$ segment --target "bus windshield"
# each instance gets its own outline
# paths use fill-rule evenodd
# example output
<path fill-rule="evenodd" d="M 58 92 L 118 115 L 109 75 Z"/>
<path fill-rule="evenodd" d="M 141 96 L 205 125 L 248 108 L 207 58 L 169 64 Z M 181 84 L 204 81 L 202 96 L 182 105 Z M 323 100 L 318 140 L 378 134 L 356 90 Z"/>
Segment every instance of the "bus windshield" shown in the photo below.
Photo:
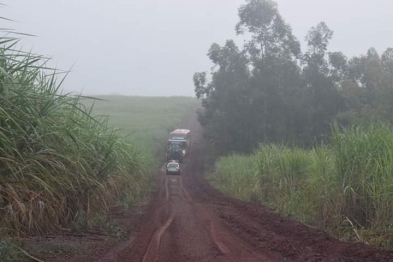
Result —
<path fill-rule="evenodd" d="M 175 149 L 176 150 L 181 148 L 180 144 L 178 143 L 171 143 L 170 146 L 171 149 Z"/>
<path fill-rule="evenodd" d="M 170 140 L 185 140 L 185 136 L 183 135 L 172 135 L 170 138 Z"/>

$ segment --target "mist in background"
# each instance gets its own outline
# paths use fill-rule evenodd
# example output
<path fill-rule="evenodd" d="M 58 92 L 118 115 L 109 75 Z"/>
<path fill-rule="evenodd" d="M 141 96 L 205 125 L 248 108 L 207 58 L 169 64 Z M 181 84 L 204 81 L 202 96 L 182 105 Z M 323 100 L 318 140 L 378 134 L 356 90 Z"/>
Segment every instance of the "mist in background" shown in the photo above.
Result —
<path fill-rule="evenodd" d="M 1 8 L 1 16 L 13 19 L 13 22 L 2 21 L 2 27 L 11 28 L 19 32 L 33 34 L 37 37 L 22 37 L 21 47 L 52 58 L 51 65 L 64 70 L 73 69 L 63 86 L 66 91 L 82 92 L 86 94 L 115 94 L 149 96 L 194 96 L 192 77 L 194 72 L 207 70 L 211 65 L 206 53 L 213 42 L 224 44 L 226 39 L 232 38 L 241 46 L 243 42 L 242 37 L 236 37 L 234 27 L 238 20 L 237 10 L 244 0 L 166 0 L 116 0 L 112 1 L 74 0 L 2 0 L 7 5 Z M 285 20 L 292 26 L 294 34 L 303 42 L 307 31 L 322 20 L 335 32 L 329 48 L 330 51 L 342 51 L 348 56 L 358 55 L 366 52 L 369 47 L 375 47 L 380 53 L 393 44 L 393 2 L 389 0 L 345 0 L 277 0 L 279 10 Z"/>

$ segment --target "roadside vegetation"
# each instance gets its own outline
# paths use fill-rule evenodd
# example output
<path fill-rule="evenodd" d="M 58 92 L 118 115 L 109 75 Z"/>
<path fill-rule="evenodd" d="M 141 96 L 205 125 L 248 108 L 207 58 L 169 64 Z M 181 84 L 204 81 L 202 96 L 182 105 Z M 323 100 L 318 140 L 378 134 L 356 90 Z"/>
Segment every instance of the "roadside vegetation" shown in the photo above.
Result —
<path fill-rule="evenodd" d="M 223 192 L 243 200 L 260 202 L 296 219 L 325 230 L 338 237 L 368 242 L 382 248 L 393 248 L 392 213 L 393 178 L 392 174 L 393 132 L 390 127 L 393 122 L 393 48 L 388 48 L 380 56 L 374 48 L 370 48 L 366 54 L 349 58 L 339 51 L 328 51 L 328 45 L 334 33 L 323 21 L 311 28 L 305 38 L 308 47 L 302 50 L 300 42 L 292 33 L 291 27 L 280 14 L 276 2 L 268 0 L 248 0 L 239 9 L 239 21 L 236 27 L 237 35 L 247 35 L 244 47 L 238 47 L 233 40 L 229 40 L 223 45 L 213 43 L 207 54 L 213 65 L 210 72 L 194 73 L 195 94 L 201 100 L 203 108 L 198 117 L 203 128 L 208 147 L 218 160 L 209 178 L 213 185 Z"/>
<path fill-rule="evenodd" d="M 268 145 L 261 145 L 252 155 L 248 156 L 234 154 L 229 156 L 220 158 L 216 163 L 214 171 L 209 177 L 210 182 L 222 192 L 242 200 L 262 203 L 269 207 L 286 215 L 297 219 L 307 224 L 324 230 L 339 238 L 348 239 L 369 243 L 382 248 L 393 248 L 393 203 L 392 192 L 393 178 L 392 174 L 393 166 L 393 131 L 385 125 L 373 125 L 366 127 L 357 127 L 340 131 L 337 127 L 333 130 L 331 146 L 317 146 L 311 149 L 303 149 L 272 144 Z"/>
<path fill-rule="evenodd" d="M 61 94 L 61 86 L 64 75 L 46 66 L 47 61 L 38 55 L 21 51 L 17 48 L 18 39 L 1 36 L 0 41 L 0 240 L 0 261 L 13 261 L 18 253 L 24 253 L 11 240 L 15 238 L 59 233 L 68 228 L 88 228 L 95 225 L 97 220 L 104 221 L 110 207 L 120 204 L 130 207 L 145 197 L 158 162 L 154 158 L 155 146 L 163 148 L 168 131 L 181 121 L 185 114 L 196 108 L 197 100 L 190 98 L 148 98 L 102 97 L 105 101 L 68 94 Z M 97 107 L 92 105 L 95 100 Z M 116 129 L 123 128 L 121 132 Z"/>
<path fill-rule="evenodd" d="M 0 49 L 1 72 L 0 77 L 0 188 L 0 222 L 3 234 L 19 235 L 40 234 L 59 231 L 61 227 L 65 227 L 80 216 L 84 215 L 88 217 L 95 212 L 105 212 L 117 199 L 126 197 L 132 201 L 138 198 L 148 182 L 150 170 L 143 164 L 146 160 L 139 150 L 110 126 L 106 117 L 91 116 L 91 109 L 84 106 L 80 101 L 80 97 L 59 93 L 60 84 L 57 80 L 57 73 L 45 67 L 45 61 L 36 55 L 14 50 L 17 40 L 2 38 Z"/>

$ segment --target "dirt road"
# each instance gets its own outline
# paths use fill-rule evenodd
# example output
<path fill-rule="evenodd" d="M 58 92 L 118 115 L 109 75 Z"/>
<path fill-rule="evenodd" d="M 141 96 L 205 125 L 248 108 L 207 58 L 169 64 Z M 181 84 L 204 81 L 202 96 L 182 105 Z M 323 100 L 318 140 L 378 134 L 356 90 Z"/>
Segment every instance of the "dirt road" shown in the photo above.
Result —
<path fill-rule="evenodd" d="M 324 233 L 302 225 L 273 213 L 259 205 L 239 201 L 224 197 L 210 186 L 203 178 L 203 168 L 204 154 L 200 143 L 201 139 L 201 129 L 194 117 L 185 126 L 193 131 L 193 141 L 191 153 L 182 168 L 182 176 L 167 176 L 162 172 L 157 175 L 158 192 L 155 199 L 151 202 L 147 212 L 144 217 L 138 234 L 133 240 L 112 252 L 110 257 L 102 257 L 101 262 L 116 261 L 148 262 L 159 261 L 175 262 L 196 261 L 216 262 L 227 261 L 259 261 L 263 262 L 280 261 L 393 261 L 393 252 L 381 252 L 365 245 L 341 242 L 331 238 Z"/>

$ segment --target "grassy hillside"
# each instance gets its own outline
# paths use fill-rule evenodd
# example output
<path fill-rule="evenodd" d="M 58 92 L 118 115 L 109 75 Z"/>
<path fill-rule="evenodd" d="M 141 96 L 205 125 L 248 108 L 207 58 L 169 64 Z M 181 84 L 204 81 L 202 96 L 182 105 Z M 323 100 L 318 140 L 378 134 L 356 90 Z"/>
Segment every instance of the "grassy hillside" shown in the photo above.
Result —
<path fill-rule="evenodd" d="M 333 132 L 332 146 L 322 146 L 309 150 L 272 145 L 263 145 L 251 156 L 233 155 L 221 158 L 216 164 L 214 172 L 209 177 L 212 184 L 224 193 L 243 200 L 260 202 L 286 215 L 291 216 L 305 223 L 325 230 L 337 237 L 367 242 L 382 248 L 393 248 L 393 174 L 393 131 L 386 126 L 378 125 L 365 128 L 359 127 L 341 131 L 337 129 Z"/>
<path fill-rule="evenodd" d="M 161 155 L 165 146 L 165 140 L 167 139 L 169 132 L 176 128 L 181 126 L 182 119 L 188 114 L 195 111 L 200 102 L 196 98 L 188 97 L 148 97 L 108 95 L 109 96 L 97 96 L 98 100 L 83 100 L 84 104 L 88 107 L 94 103 L 93 114 L 109 116 L 108 123 L 118 129 L 121 134 L 128 136 L 129 140 L 148 156 L 150 160 L 155 159 L 156 154 Z"/>

